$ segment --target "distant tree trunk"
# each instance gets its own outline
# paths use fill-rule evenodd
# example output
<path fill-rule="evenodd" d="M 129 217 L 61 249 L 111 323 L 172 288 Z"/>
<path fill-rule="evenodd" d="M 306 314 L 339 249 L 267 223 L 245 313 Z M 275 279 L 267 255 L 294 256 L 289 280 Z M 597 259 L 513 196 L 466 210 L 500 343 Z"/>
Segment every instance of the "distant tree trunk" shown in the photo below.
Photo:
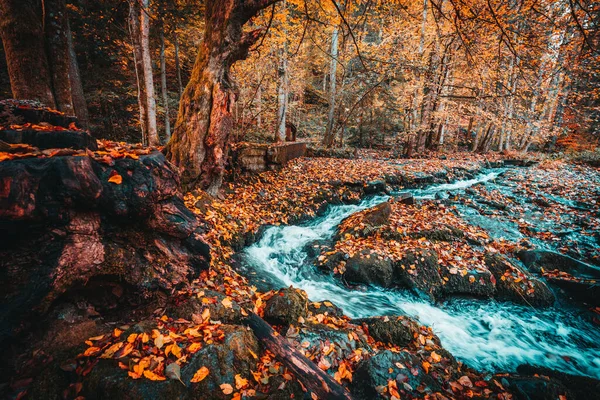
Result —
<path fill-rule="evenodd" d="M 156 108 L 151 59 L 149 47 L 149 27 L 150 23 L 148 12 L 149 0 L 130 0 L 130 21 L 137 81 L 138 85 L 138 101 L 140 112 L 140 122 L 141 126 L 143 143 L 152 146 L 156 146 L 160 144 L 156 123 Z"/>
<path fill-rule="evenodd" d="M 169 114 L 168 93 L 167 89 L 166 68 L 165 49 L 164 28 L 162 31 L 161 29 L 160 40 L 161 45 L 160 50 L 160 57 L 161 79 L 161 88 L 163 104 L 164 112 L 165 138 L 166 142 L 170 139 L 171 135 L 170 122 Z"/>
<path fill-rule="evenodd" d="M 276 142 L 282 142 L 286 140 L 286 117 L 288 105 L 288 68 L 287 45 L 287 37 L 281 53 L 281 60 L 278 72 L 279 77 L 278 92 L 278 110 Z M 286 0 L 283 0 L 283 4 L 285 17 L 287 20 L 287 9 L 286 11 L 287 4 Z M 283 23 L 288 22 L 284 19 Z M 286 33 L 284 27 L 284 34 Z"/>
<path fill-rule="evenodd" d="M 257 116 L 257 124 L 258 128 L 262 128 L 262 82 L 260 82 L 258 87 L 257 90 L 257 105 L 258 109 Z"/>
<path fill-rule="evenodd" d="M 258 29 L 242 34 L 242 26 L 262 9 L 279 0 L 224 0 L 207 2 L 206 6 L 204 39 L 200 45 L 197 58 L 188 84 L 180 101 L 178 117 L 172 137 L 166 149 L 168 159 L 182 169 L 182 182 L 188 186 L 198 186 L 205 189 L 212 195 L 217 195 L 223 179 L 228 150 L 228 141 L 233 128 L 232 108 L 236 98 L 234 86 L 230 76 L 230 68 L 237 61 L 247 58 L 249 49 L 259 38 L 264 29 Z"/>
<path fill-rule="evenodd" d="M 71 97 L 72 97 L 75 114 L 77 116 L 80 127 L 85 129 L 89 129 L 89 116 L 81 79 L 79 67 L 77 60 L 71 32 L 70 25 L 67 20 L 67 27 L 68 31 L 67 35 L 70 57 L 70 67 Z"/>
<path fill-rule="evenodd" d="M 336 92 L 336 80 L 338 57 L 338 47 L 339 31 L 337 25 L 333 31 L 332 36 L 331 53 L 332 61 L 331 59 L 330 76 L 329 101 L 329 109 L 327 126 L 323 142 L 324 146 L 331 147 L 333 144 L 335 139 L 334 126 L 335 108 Z"/>
<path fill-rule="evenodd" d="M 175 61 L 175 65 L 178 82 L 179 96 L 181 98 L 183 94 L 183 88 L 181 75 L 181 71 L 179 53 L 179 47 L 178 36 L 176 32 L 174 35 Z"/>

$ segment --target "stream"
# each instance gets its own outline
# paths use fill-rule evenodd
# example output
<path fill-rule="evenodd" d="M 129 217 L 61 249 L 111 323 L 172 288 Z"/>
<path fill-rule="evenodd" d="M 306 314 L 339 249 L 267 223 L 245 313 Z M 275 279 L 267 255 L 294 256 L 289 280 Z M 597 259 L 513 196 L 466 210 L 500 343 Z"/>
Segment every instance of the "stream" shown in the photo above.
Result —
<path fill-rule="evenodd" d="M 585 309 L 566 304 L 558 304 L 552 308 L 536 309 L 507 302 L 472 299 L 452 299 L 438 305 L 407 290 L 388 290 L 372 287 L 352 291 L 334 277 L 320 272 L 313 266 L 314 258 L 309 256 L 306 248 L 316 241 L 331 240 L 340 221 L 353 213 L 376 205 L 387 200 L 387 195 L 365 198 L 360 204 L 330 206 L 325 214 L 300 225 L 269 227 L 257 243 L 245 249 L 243 254 L 244 274 L 261 289 L 276 289 L 291 286 L 305 290 L 312 301 L 329 300 L 344 310 L 345 314 L 353 318 L 383 315 L 408 315 L 433 328 L 445 348 L 459 359 L 475 369 L 490 372 L 514 372 L 520 364 L 536 365 L 574 374 L 600 378 L 600 330 L 590 322 Z M 461 190 L 482 182 L 501 186 L 501 179 L 497 179 L 506 170 L 492 170 L 473 179 L 411 191 L 417 199 L 433 199 L 437 193 Z"/>

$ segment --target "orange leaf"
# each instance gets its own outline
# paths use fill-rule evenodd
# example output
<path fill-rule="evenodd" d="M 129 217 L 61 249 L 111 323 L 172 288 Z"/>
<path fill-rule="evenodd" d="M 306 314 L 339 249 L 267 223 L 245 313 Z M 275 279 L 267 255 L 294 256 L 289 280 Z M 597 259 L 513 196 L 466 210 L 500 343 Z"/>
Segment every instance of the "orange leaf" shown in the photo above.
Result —
<path fill-rule="evenodd" d="M 108 180 L 108 182 L 110 182 L 119 185 L 122 183 L 122 176 L 120 175 L 115 171 L 113 171 L 110 176 Z"/>
<path fill-rule="evenodd" d="M 227 395 L 233 393 L 233 389 L 232 385 L 228 384 L 221 384 L 220 387 L 223 393 Z"/>
<path fill-rule="evenodd" d="M 196 372 L 190 382 L 192 383 L 196 383 L 200 382 L 205 379 L 208 374 L 209 374 L 209 370 L 207 367 L 203 366 Z"/>

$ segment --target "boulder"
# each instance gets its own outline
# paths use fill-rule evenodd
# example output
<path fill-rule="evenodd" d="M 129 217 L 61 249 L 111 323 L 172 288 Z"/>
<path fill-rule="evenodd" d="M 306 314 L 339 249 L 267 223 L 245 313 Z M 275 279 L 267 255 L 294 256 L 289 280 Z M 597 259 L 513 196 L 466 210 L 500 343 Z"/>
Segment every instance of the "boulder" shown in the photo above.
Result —
<path fill-rule="evenodd" d="M 574 276 L 583 278 L 600 279 L 600 267 L 594 266 L 575 259 L 566 255 L 560 253 L 544 250 L 522 250 L 516 254 L 529 270 L 540 274 L 542 269 L 546 271 L 551 271 L 557 269 L 561 271 L 566 272 Z"/>
<path fill-rule="evenodd" d="M 551 290 L 547 287 L 545 283 L 534 277 L 529 274 L 510 262 L 507 258 L 500 254 L 496 253 L 488 253 L 484 256 L 486 265 L 495 278 L 497 294 L 497 298 L 501 300 L 507 300 L 522 304 L 528 304 L 536 307 L 545 306 L 550 306 L 554 303 L 555 299 Z"/>
<path fill-rule="evenodd" d="M 441 391 L 442 383 L 422 369 L 422 359 L 406 351 L 396 352 L 384 350 L 367 359 L 360 362 L 354 374 L 350 389 L 354 399 L 365 399 L 387 398 L 378 392 L 377 387 L 387 387 L 390 380 L 396 380 L 399 394 L 403 397 L 415 397 L 422 398 L 426 394 Z M 441 381 L 444 377 L 438 375 Z M 399 365 L 405 367 L 400 369 Z"/>
<path fill-rule="evenodd" d="M 0 340 L 11 333 L 14 327 L 43 314 L 57 298 L 96 279 L 110 280 L 122 283 L 145 294 L 157 289 L 170 289 L 188 283 L 209 266 L 209 248 L 202 238 L 203 229 L 193 213 L 185 207 L 178 186 L 178 176 L 159 151 L 136 158 L 113 159 L 112 165 L 99 162 L 88 156 L 58 156 L 46 158 L 25 158 L 0 162 L 0 228 L 0 279 L 3 289 L 0 299 L 0 316 L 3 322 L 0 332 Z M 121 177 L 120 184 L 110 178 L 117 175 Z"/>
<path fill-rule="evenodd" d="M 553 381 L 555 385 L 559 385 L 564 387 L 568 390 L 568 394 L 567 398 L 577 400 L 600 399 L 600 380 L 584 376 L 573 375 L 542 367 L 524 364 L 517 367 L 517 373 L 525 377 L 544 377 L 544 379 Z"/>
<path fill-rule="evenodd" d="M 383 257 L 369 250 L 363 250 L 347 260 L 343 277 L 348 283 L 355 284 L 377 285 L 383 287 L 389 287 L 393 286 L 395 282 L 394 277 L 394 268 L 392 260 Z"/>
<path fill-rule="evenodd" d="M 428 249 L 414 249 L 413 251 L 407 252 L 401 260 L 395 264 L 395 274 L 397 283 L 403 286 L 411 288 L 421 292 L 434 299 L 441 294 L 443 284 L 443 280 L 440 274 L 439 269 L 438 257 L 436 252 Z"/>
<path fill-rule="evenodd" d="M 374 317 L 352 320 L 351 322 L 358 325 L 363 324 L 367 326 L 369 335 L 373 337 L 377 341 L 402 347 L 406 347 L 419 335 L 420 329 L 420 325 L 414 320 L 408 317 L 402 316 L 391 316 L 387 317 Z"/>
<path fill-rule="evenodd" d="M 367 182 L 363 190 L 366 195 L 375 194 L 382 194 L 387 193 L 386 181 L 384 180 L 377 180 L 375 181 Z"/>
<path fill-rule="evenodd" d="M 268 300 L 266 302 L 264 310 L 264 319 L 271 324 L 284 325 L 295 324 L 300 317 L 306 318 L 308 311 L 308 299 L 304 291 L 290 287 L 282 289 L 276 293 Z"/>
<path fill-rule="evenodd" d="M 336 305 L 329 301 L 326 300 L 321 302 L 310 302 L 308 305 L 308 311 L 314 315 L 321 314 L 325 314 L 339 318 L 343 317 L 344 313 L 342 309 Z"/>
<path fill-rule="evenodd" d="M 337 241 L 344 238 L 347 234 L 367 236 L 373 233 L 383 226 L 389 223 L 389 220 L 392 210 L 391 206 L 389 202 L 384 202 L 373 207 L 353 214 L 342 221 L 339 226 L 333 241 Z"/>
<path fill-rule="evenodd" d="M 126 372 L 119 368 L 117 360 L 100 360 L 83 382 L 83 389 L 81 393 L 85 398 L 102 400 L 119 398 L 131 400 L 138 400 L 154 398 L 175 399 L 227 399 L 231 396 L 223 394 L 220 384 L 228 383 L 235 387 L 235 375 L 239 373 L 242 378 L 251 379 L 257 361 L 254 355 L 259 355 L 259 347 L 257 341 L 252 332 L 241 326 L 235 325 L 224 325 L 222 329 L 225 333 L 224 341 L 203 346 L 200 350 L 189 357 L 189 362 L 181 366 L 181 379 L 184 384 L 174 379 L 170 379 L 163 381 L 153 381 L 146 379 L 134 380 L 127 376 Z M 208 376 L 200 382 L 196 383 L 189 382 L 200 367 L 206 367 L 210 370 Z"/>
<path fill-rule="evenodd" d="M 487 298 L 494 297 L 496 290 L 495 285 L 493 282 L 494 279 L 491 272 L 485 270 L 473 269 L 467 270 L 466 273 L 461 273 L 451 274 L 446 268 L 441 275 L 445 282 L 442 292 L 444 296 L 469 296 Z"/>
<path fill-rule="evenodd" d="M 222 301 L 228 297 L 223 294 L 209 289 L 200 289 L 201 296 L 193 296 L 185 298 L 175 302 L 167 310 L 165 314 L 174 319 L 182 318 L 192 322 L 204 313 L 207 308 L 210 313 L 210 320 L 215 321 L 220 321 L 226 324 L 239 323 L 243 317 L 241 313 L 241 308 L 237 302 L 231 300 L 231 307 L 226 307 Z"/>

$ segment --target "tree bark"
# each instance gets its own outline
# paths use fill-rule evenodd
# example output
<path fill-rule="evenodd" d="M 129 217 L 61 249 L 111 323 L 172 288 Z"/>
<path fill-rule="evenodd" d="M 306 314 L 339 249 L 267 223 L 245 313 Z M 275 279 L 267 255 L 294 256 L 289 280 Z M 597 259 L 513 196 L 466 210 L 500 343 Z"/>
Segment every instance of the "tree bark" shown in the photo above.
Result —
<path fill-rule="evenodd" d="M 249 49 L 259 38 L 263 30 L 259 29 L 246 33 L 241 32 L 243 25 L 260 10 L 279 0 L 224 0 L 206 3 L 205 32 L 191 76 L 180 102 L 178 117 L 172 137 L 166 148 L 167 158 L 182 170 L 182 182 L 188 186 L 199 186 L 212 195 L 217 194 L 222 182 L 228 150 L 228 141 L 233 128 L 232 108 L 236 98 L 235 86 L 230 76 L 230 68 L 237 61 L 247 58 Z"/>
<path fill-rule="evenodd" d="M 273 353 L 289 370 L 293 372 L 297 379 L 305 386 L 307 390 L 313 393 L 320 399 L 328 399 L 335 400 L 340 399 L 351 400 L 349 392 L 340 385 L 327 374 L 302 354 L 291 346 L 287 340 L 278 334 L 261 318 L 252 312 L 244 321 L 244 324 L 251 328 L 254 334 L 263 346 Z"/>
<path fill-rule="evenodd" d="M 138 103 L 140 111 L 140 124 L 142 132 L 142 139 L 143 143 L 151 146 L 156 146 L 160 144 L 156 124 L 156 108 L 150 51 L 149 48 L 149 22 L 148 10 L 149 0 L 143 0 L 140 2 L 136 0 L 130 0 L 130 23 L 132 43 L 138 90 Z"/>
<path fill-rule="evenodd" d="M 144 70 L 143 80 L 147 97 L 147 129 L 148 143 L 151 147 L 160 145 L 160 140 L 158 135 L 156 119 L 156 103 L 153 79 L 152 63 L 149 45 L 150 21 L 149 14 L 149 0 L 141 0 L 142 6 L 140 11 L 141 27 L 141 38 L 143 70 Z"/>
<path fill-rule="evenodd" d="M 74 46 L 69 22 L 67 20 L 67 27 L 68 31 L 67 35 L 69 50 L 70 71 L 71 93 L 75 115 L 81 128 L 89 129 L 89 115 L 81 79 L 79 67 Z"/>
<path fill-rule="evenodd" d="M 46 50 L 48 59 L 48 63 L 52 79 L 52 87 L 56 105 L 58 110 L 63 112 L 68 115 L 74 115 L 73 101 L 71 95 L 70 60 L 69 41 L 67 35 L 67 25 L 66 4 L 64 0 L 44 0 L 45 10 L 45 24 Z"/>
<path fill-rule="evenodd" d="M 181 98 L 183 94 L 183 89 L 181 73 L 180 61 L 179 54 L 179 47 L 178 36 L 176 32 L 174 35 L 175 44 L 174 42 L 175 54 L 175 65 L 178 81 L 179 97 Z"/>
<path fill-rule="evenodd" d="M 167 87 L 166 70 L 165 47 L 164 30 L 162 30 L 160 37 L 161 41 L 160 54 L 161 82 L 161 88 L 163 104 L 164 112 L 165 138 L 166 141 L 170 140 L 171 134 L 169 113 L 168 94 Z"/>
<path fill-rule="evenodd" d="M 323 142 L 324 146 L 331 147 L 333 144 L 335 139 L 334 124 L 335 111 L 336 91 L 336 81 L 338 57 L 338 48 L 339 30 L 336 25 L 332 34 L 331 54 L 332 60 L 331 59 L 330 76 L 329 101 L 329 109 L 327 126 Z"/>
<path fill-rule="evenodd" d="M 281 61 L 278 72 L 279 76 L 278 97 L 278 104 L 279 108 L 278 110 L 276 142 L 282 142 L 286 140 L 286 113 L 287 115 L 289 89 L 288 82 L 288 68 L 287 45 L 287 37 L 281 53 Z M 287 5 L 286 0 L 283 0 L 285 19 L 283 23 L 287 23 L 287 11 L 286 9 Z M 286 34 L 285 27 L 284 29 L 284 34 Z"/>
<path fill-rule="evenodd" d="M 7 64 L 13 97 L 17 99 L 26 99 L 37 100 L 49 107 L 56 108 L 56 104 L 52 90 L 51 77 L 44 46 L 44 32 L 42 24 L 42 11 L 36 0 L 1 0 L 0 5 L 0 34 L 2 38 Z"/>

